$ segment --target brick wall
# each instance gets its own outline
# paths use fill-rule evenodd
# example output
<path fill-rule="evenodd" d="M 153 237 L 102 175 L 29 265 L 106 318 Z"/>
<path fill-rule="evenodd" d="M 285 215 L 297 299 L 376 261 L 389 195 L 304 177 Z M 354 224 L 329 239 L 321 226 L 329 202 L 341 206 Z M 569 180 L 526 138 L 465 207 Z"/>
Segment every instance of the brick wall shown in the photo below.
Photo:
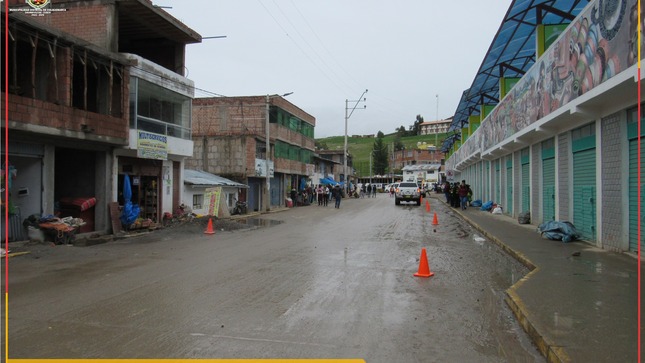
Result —
<path fill-rule="evenodd" d="M 627 201 L 622 198 L 624 194 L 622 188 L 621 176 L 626 175 L 622 170 L 622 164 L 621 156 L 624 139 L 621 132 L 621 122 L 620 113 L 616 113 L 601 120 L 601 169 L 602 203 L 601 214 L 602 228 L 601 239 L 604 249 L 615 251 L 620 251 L 621 247 L 623 232 L 623 206 Z"/>
<path fill-rule="evenodd" d="M 198 136 L 230 135 L 251 134 L 264 136 L 265 132 L 265 109 L 262 97 L 246 98 L 244 102 L 238 99 L 226 98 L 201 98 L 193 100 L 193 116 L 192 120 L 193 130 L 193 135 Z"/>
<path fill-rule="evenodd" d="M 409 161 L 416 161 L 417 164 L 430 163 L 439 163 L 444 156 L 444 154 L 438 151 L 432 152 L 428 150 L 414 149 L 416 150 L 403 150 L 394 152 L 394 164 L 396 168 L 401 168 L 408 164 Z M 412 156 L 408 156 L 408 152 L 412 151 Z"/>
<path fill-rule="evenodd" d="M 117 49 L 111 49 L 111 37 L 115 35 L 113 20 L 114 5 L 107 4 L 103 4 L 97 1 L 82 1 L 80 2 L 68 2 L 55 7 L 63 7 L 67 11 L 59 11 L 40 17 L 30 17 L 33 19 L 88 41 L 104 49 L 115 51 Z"/>
<path fill-rule="evenodd" d="M 282 126 L 275 124 L 270 124 L 270 136 L 272 140 L 276 138 L 282 141 L 292 144 L 298 145 L 306 149 L 313 151 L 315 150 L 315 140 L 311 138 L 307 137 L 302 134 L 298 132 Z"/>
<path fill-rule="evenodd" d="M 569 213 L 570 208 L 569 197 L 569 180 L 572 175 L 570 175 L 569 162 L 571 152 L 570 147 L 570 133 L 563 133 L 558 135 L 557 142 L 558 155 L 556 169 L 557 167 L 557 180 L 556 182 L 558 187 L 557 194 L 557 199 L 559 204 L 556 219 L 563 221 L 570 220 Z"/>
<path fill-rule="evenodd" d="M 279 98 L 271 98 L 271 104 L 276 106 L 288 112 L 306 122 L 314 126 L 317 124 L 315 118 L 296 106 L 292 104 L 285 99 Z"/>
<path fill-rule="evenodd" d="M 294 174 L 306 174 L 307 170 L 306 169 L 306 164 L 298 161 L 290 160 L 286 159 L 278 158 L 275 164 L 275 172 L 279 173 Z"/>
<path fill-rule="evenodd" d="M 87 125 L 88 128 L 93 129 L 92 135 L 111 137 L 121 139 L 127 142 L 129 133 L 128 122 L 126 118 L 118 118 L 106 115 L 84 111 L 72 107 L 20 96 L 10 94 L 8 98 L 9 100 L 9 109 L 10 121 L 21 123 L 27 128 L 31 125 L 36 125 L 48 127 L 58 130 L 64 136 L 65 131 L 82 132 L 82 124 Z M 4 114 L 5 103 L 2 103 L 2 113 Z M 3 100 L 6 93 L 1 93 Z"/>
<path fill-rule="evenodd" d="M 193 157 L 186 160 L 185 167 L 189 169 L 203 170 L 210 173 L 236 180 L 244 179 L 248 176 L 254 176 L 254 153 L 251 160 L 247 149 L 256 148 L 252 138 L 248 138 L 244 136 L 212 136 L 207 138 L 200 137 L 194 139 Z"/>
<path fill-rule="evenodd" d="M 187 161 L 188 168 L 202 169 L 218 175 L 243 175 L 254 176 L 257 139 L 264 143 L 266 132 L 266 100 L 264 96 L 228 98 L 200 98 L 193 100 L 193 124 L 194 157 Z M 315 140 L 278 124 L 270 124 L 270 137 L 272 141 L 279 140 L 314 151 L 315 146 Z M 296 174 L 306 174 L 306 164 L 296 161 L 278 158 L 275 163 L 274 169 L 275 173 Z M 275 104 L 289 112 L 309 122 L 314 123 L 313 117 L 285 101 L 278 99 L 271 99 Z M 244 151 L 240 150 L 240 156 L 231 150 L 226 154 L 219 148 L 224 147 L 226 138 L 245 139 Z M 207 157 L 209 161 L 205 168 L 203 158 L 203 136 L 207 136 Z M 233 144 L 227 144 L 228 148 L 243 147 Z M 245 168 L 238 166 L 245 161 Z M 226 156 L 227 160 L 215 159 Z M 230 159 L 235 159 L 238 163 L 232 163 Z M 275 155 L 272 148 L 270 155 Z"/>

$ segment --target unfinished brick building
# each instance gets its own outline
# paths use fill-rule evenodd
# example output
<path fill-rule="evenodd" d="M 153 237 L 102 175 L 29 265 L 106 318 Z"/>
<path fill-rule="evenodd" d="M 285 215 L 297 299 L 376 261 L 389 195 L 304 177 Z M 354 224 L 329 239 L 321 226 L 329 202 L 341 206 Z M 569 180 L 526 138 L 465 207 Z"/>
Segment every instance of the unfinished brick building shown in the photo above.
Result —
<path fill-rule="evenodd" d="M 246 197 L 250 210 L 259 211 L 285 205 L 285 197 L 292 188 L 300 189 L 313 173 L 314 136 L 315 118 L 278 95 L 264 96 L 197 98 L 193 100 L 193 127 L 194 157 L 186 162 L 186 168 L 203 170 L 215 174 L 249 185 L 248 193 Z M 269 153 L 267 153 L 267 135 L 270 141 Z"/>

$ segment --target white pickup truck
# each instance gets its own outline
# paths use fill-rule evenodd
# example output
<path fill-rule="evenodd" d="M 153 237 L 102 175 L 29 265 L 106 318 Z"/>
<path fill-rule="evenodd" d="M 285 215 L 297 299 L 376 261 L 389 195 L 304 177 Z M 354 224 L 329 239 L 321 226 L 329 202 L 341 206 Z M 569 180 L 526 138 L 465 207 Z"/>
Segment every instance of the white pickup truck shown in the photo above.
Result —
<path fill-rule="evenodd" d="M 421 205 L 421 194 L 419 186 L 414 182 L 401 182 L 398 186 L 395 193 L 395 204 L 399 206 L 401 202 L 416 202 L 417 205 Z"/>

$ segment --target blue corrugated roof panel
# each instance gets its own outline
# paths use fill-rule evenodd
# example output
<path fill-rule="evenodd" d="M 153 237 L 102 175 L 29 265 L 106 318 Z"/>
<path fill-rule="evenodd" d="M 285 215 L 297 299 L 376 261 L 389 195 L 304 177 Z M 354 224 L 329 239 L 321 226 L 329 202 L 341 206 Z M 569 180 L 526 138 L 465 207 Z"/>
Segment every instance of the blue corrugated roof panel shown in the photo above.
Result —
<path fill-rule="evenodd" d="M 538 16 L 542 17 L 542 24 L 558 24 L 570 22 L 565 17 L 576 17 L 588 4 L 590 0 L 515 0 L 511 4 L 490 46 L 470 87 L 463 93 L 454 115 L 450 131 L 455 131 L 468 124 L 468 116 L 479 113 L 478 106 L 485 100 L 491 101 L 495 99 L 499 100 L 499 92 L 500 64 L 507 64 L 513 68 L 506 67 L 504 73 L 505 77 L 521 77 L 535 63 L 536 51 L 535 29 L 538 23 Z M 447 151 L 455 140 L 443 144 L 442 151 Z M 555 11 L 545 9 L 540 12 L 539 7 L 547 7 Z M 511 68 L 520 69 L 520 73 Z"/>

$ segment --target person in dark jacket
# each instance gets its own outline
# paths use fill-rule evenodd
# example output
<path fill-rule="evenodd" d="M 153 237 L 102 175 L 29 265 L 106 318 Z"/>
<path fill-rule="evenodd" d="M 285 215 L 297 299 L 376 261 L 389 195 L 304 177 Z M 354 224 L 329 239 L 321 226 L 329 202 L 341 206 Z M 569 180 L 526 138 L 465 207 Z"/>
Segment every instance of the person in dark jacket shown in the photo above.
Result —
<path fill-rule="evenodd" d="M 470 190 L 469 186 L 466 184 L 465 180 L 462 180 L 461 185 L 459 185 L 458 192 L 460 203 L 461 209 L 464 210 L 467 208 L 468 201 L 468 197 Z"/>
<path fill-rule="evenodd" d="M 444 181 L 443 191 L 446 199 L 446 203 L 450 205 L 451 203 L 451 192 L 450 185 L 448 181 L 446 181 L 445 183 Z"/>
<path fill-rule="evenodd" d="M 342 194 L 340 186 L 338 184 L 336 185 L 335 185 L 332 191 L 332 195 L 334 199 L 335 197 L 335 208 L 339 209 L 340 207 L 340 203 L 342 198 Z"/>
<path fill-rule="evenodd" d="M 460 202 L 458 192 L 459 184 L 457 183 L 453 183 L 451 190 L 451 206 L 457 208 L 455 207 L 459 207 Z"/>

